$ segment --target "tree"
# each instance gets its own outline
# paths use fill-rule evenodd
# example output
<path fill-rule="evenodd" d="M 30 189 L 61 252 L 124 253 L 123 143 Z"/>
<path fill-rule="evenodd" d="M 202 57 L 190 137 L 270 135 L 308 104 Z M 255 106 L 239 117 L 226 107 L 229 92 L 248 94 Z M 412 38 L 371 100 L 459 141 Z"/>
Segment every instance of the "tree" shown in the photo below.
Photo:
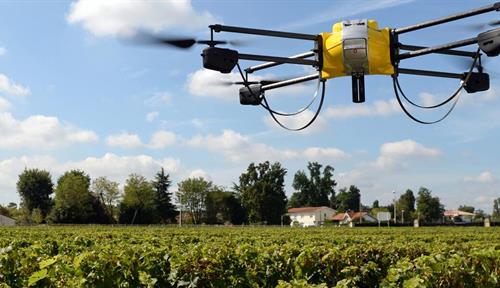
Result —
<path fill-rule="evenodd" d="M 339 190 L 339 192 L 336 196 L 334 208 L 341 212 L 345 212 L 349 210 L 354 211 L 358 211 L 360 208 L 360 190 L 355 185 L 351 185 L 348 190 L 347 187 L 345 187 Z"/>
<path fill-rule="evenodd" d="M 461 205 L 460 205 L 458 209 L 460 211 L 472 213 L 474 213 L 475 209 L 473 206 Z"/>
<path fill-rule="evenodd" d="M 30 215 L 34 209 L 39 209 L 44 219 L 49 212 L 52 204 L 50 196 L 53 192 L 53 184 L 50 173 L 48 171 L 36 169 L 28 169 L 26 168 L 19 176 L 17 184 L 17 189 L 22 201 L 21 205 L 25 207 Z"/>
<path fill-rule="evenodd" d="M 400 212 L 404 210 L 403 214 L 405 219 L 408 221 L 410 220 L 415 210 L 415 197 L 412 190 L 411 189 L 407 189 L 405 193 L 402 194 L 396 204 L 397 209 L 399 212 L 397 213 L 402 213 Z"/>
<path fill-rule="evenodd" d="M 84 171 L 78 170 L 73 170 L 66 172 L 58 179 L 55 191 L 55 203 L 50 215 L 50 221 L 57 223 L 109 223 L 109 218 L 102 204 L 97 197 L 90 192 L 90 177 Z"/>
<path fill-rule="evenodd" d="M 181 209 L 189 211 L 193 220 L 193 224 L 197 224 L 201 223 L 203 213 L 206 208 L 205 204 L 207 197 L 208 193 L 213 189 L 213 185 L 211 181 L 207 181 L 202 176 L 197 178 L 189 178 L 178 183 L 177 199 L 181 205 Z"/>
<path fill-rule="evenodd" d="M 168 223 L 172 221 L 176 214 L 175 206 L 171 202 L 172 194 L 169 190 L 171 183 L 169 174 L 165 174 L 163 166 L 160 171 L 156 174 L 155 179 L 152 184 L 155 190 L 155 205 L 156 215 L 160 222 L 164 223 Z"/>
<path fill-rule="evenodd" d="M 153 185 L 142 175 L 134 174 L 130 174 L 124 187 L 124 193 L 122 201 L 120 204 L 120 211 L 119 222 L 125 224 L 149 224 L 154 223 L 155 203 L 155 194 Z"/>
<path fill-rule="evenodd" d="M 379 208 L 380 207 L 379 202 L 378 200 L 375 200 L 372 205 L 372 208 Z"/>
<path fill-rule="evenodd" d="M 330 200 L 335 198 L 335 187 L 337 183 L 332 179 L 334 168 L 328 165 L 321 171 L 322 165 L 316 162 L 309 162 L 307 167 L 309 171 L 309 178 L 304 171 L 300 170 L 296 172 L 292 186 L 297 191 L 292 196 L 290 200 L 289 207 L 320 206 L 328 206 L 331 204 Z"/>
<path fill-rule="evenodd" d="M 249 221 L 252 223 L 260 223 L 277 225 L 281 223 L 281 218 L 285 212 L 287 199 L 284 189 L 284 177 L 287 173 L 286 169 L 281 167 L 281 163 L 277 162 L 271 165 L 268 160 L 255 166 L 254 162 L 248 166 L 247 171 L 241 174 L 239 178 L 239 184 L 235 185 L 234 189 L 239 193 L 243 207 L 246 209 Z"/>
<path fill-rule="evenodd" d="M 119 183 L 108 180 L 106 177 L 98 177 L 92 181 L 91 189 L 94 195 L 98 196 L 102 203 L 103 203 L 108 214 L 114 219 L 115 214 L 114 211 L 114 207 L 116 203 L 120 196 Z"/>
<path fill-rule="evenodd" d="M 241 204 L 241 201 L 237 195 L 233 192 L 224 191 L 221 187 L 214 187 L 213 191 L 208 192 L 206 202 L 206 220 L 207 224 L 223 224 L 228 222 L 236 225 L 244 223 L 246 220 L 246 215 L 244 209 Z"/>
<path fill-rule="evenodd" d="M 494 199 L 493 206 L 492 217 L 494 221 L 496 221 L 500 220 L 500 197 L 496 199 Z"/>
<path fill-rule="evenodd" d="M 440 203 L 440 199 L 437 197 L 432 197 L 430 190 L 422 186 L 419 190 L 416 202 L 417 204 L 417 212 L 420 218 L 421 219 L 426 222 L 435 222 L 439 221 L 442 217 L 444 210 L 444 206 Z"/>

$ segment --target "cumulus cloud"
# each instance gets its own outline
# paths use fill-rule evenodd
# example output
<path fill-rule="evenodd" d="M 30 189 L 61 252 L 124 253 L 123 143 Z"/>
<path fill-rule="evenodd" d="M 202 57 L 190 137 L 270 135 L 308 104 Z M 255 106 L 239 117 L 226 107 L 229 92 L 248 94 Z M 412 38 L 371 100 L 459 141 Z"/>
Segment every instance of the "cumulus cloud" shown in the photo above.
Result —
<path fill-rule="evenodd" d="M 109 146 L 115 147 L 119 147 L 125 149 L 130 149 L 137 148 L 143 146 L 143 144 L 137 134 L 132 134 L 125 132 L 121 132 L 123 133 L 108 136 L 106 139 L 106 144 Z"/>
<path fill-rule="evenodd" d="M 100 0 L 81 0 L 72 3 L 67 20 L 70 24 L 81 23 L 86 30 L 96 36 L 128 36 L 133 35 L 135 31 L 144 29 L 155 31 L 155 32 L 172 28 L 193 29 L 204 28 L 216 22 L 215 17 L 206 11 L 196 11 L 193 7 L 190 0 L 162 1 L 111 0 L 102 1 Z"/>
<path fill-rule="evenodd" d="M 382 169 L 392 169 L 398 167 L 407 166 L 407 160 L 413 158 L 413 159 L 432 158 L 438 157 L 441 153 L 438 149 L 425 147 L 425 146 L 411 139 L 401 141 L 397 142 L 391 142 L 383 144 L 380 149 L 380 155 L 375 162 L 375 166 Z"/>
<path fill-rule="evenodd" d="M 51 156 L 28 156 L 16 157 L 0 161 L 0 195 L 0 203 L 6 203 L 10 201 L 16 201 L 18 198 L 16 191 L 16 183 L 18 175 L 26 168 L 35 168 L 44 169 L 51 172 L 54 181 L 66 171 L 73 169 L 82 169 L 93 178 L 104 176 L 123 184 L 130 173 L 137 173 L 151 178 L 162 166 L 167 173 L 176 173 L 180 169 L 181 163 L 179 159 L 169 158 L 156 159 L 147 155 L 120 156 L 111 153 L 107 153 L 101 157 L 89 157 L 79 161 L 61 162 Z"/>
<path fill-rule="evenodd" d="M 227 85 L 221 85 L 222 83 L 229 82 L 236 82 L 242 80 L 240 75 L 236 73 L 222 74 L 216 71 L 205 69 L 200 69 L 188 75 L 186 85 L 189 93 L 195 96 L 206 97 L 210 97 L 223 100 L 232 100 L 239 101 L 238 90 L 237 86 Z M 251 79 L 257 81 L 261 80 L 260 76 Z"/>
<path fill-rule="evenodd" d="M 365 103 L 361 104 L 343 105 L 336 107 L 329 107 L 326 111 L 326 117 L 331 118 L 343 119 L 359 117 L 364 117 L 389 116 L 396 113 L 400 113 L 400 107 L 396 100 L 392 99 L 393 100 L 386 101 L 380 100 L 376 101 L 372 104 Z"/>
<path fill-rule="evenodd" d="M 22 120 L 17 120 L 9 113 L 0 113 L 0 135 L 2 135 L 2 139 L 0 142 L 0 148 L 14 149 L 23 148 L 52 148 L 77 143 L 89 143 L 98 141 L 98 137 L 94 131 L 80 129 L 66 123 L 61 123 L 59 118 L 41 115 L 34 115 Z"/>
<path fill-rule="evenodd" d="M 212 179 L 209 174 L 205 171 L 201 169 L 196 169 L 192 171 L 191 171 L 188 178 L 203 178 L 208 181 L 212 181 Z"/>
<path fill-rule="evenodd" d="M 0 97 L 0 112 L 2 111 L 6 111 L 10 109 L 11 107 L 11 105 L 9 101 L 4 98 Z"/>
<path fill-rule="evenodd" d="M 339 149 L 335 148 L 327 148 L 313 147 L 312 147 L 305 149 L 304 154 L 307 158 L 309 160 L 323 161 L 327 159 L 337 160 L 341 160 L 349 158 L 350 156 L 349 154 Z"/>
<path fill-rule="evenodd" d="M 106 140 L 107 146 L 118 147 L 125 149 L 131 149 L 143 147 L 153 149 L 162 149 L 166 147 L 174 144 L 176 140 L 176 135 L 172 132 L 161 130 L 154 133 L 151 137 L 149 143 L 143 143 L 139 136 L 136 134 L 125 132 L 118 134 L 108 136 Z"/>
<path fill-rule="evenodd" d="M 5 55 L 7 51 L 5 47 L 1 47 L 0 45 L 0 56 L 1 56 Z"/>
<path fill-rule="evenodd" d="M 297 115 L 292 116 L 288 117 L 276 115 L 276 117 L 284 126 L 289 128 L 294 129 L 300 128 L 307 124 L 314 116 L 315 112 L 308 109 L 303 112 Z M 325 118 L 320 114 L 310 126 L 303 130 L 297 132 L 303 134 L 308 134 L 318 132 L 324 130 L 327 126 L 327 122 Z M 271 116 L 264 117 L 264 122 L 270 127 L 271 127 L 283 130 L 284 129 L 278 125 Z"/>
<path fill-rule="evenodd" d="M 167 131 L 156 131 L 151 137 L 148 147 L 152 149 L 162 149 L 168 146 L 170 146 L 174 144 L 176 140 L 176 136 L 174 133 Z"/>
<path fill-rule="evenodd" d="M 201 97 L 209 97 L 221 100 L 232 100 L 239 101 L 239 88 L 243 86 L 227 85 L 223 83 L 239 82 L 243 81 L 239 73 L 234 73 L 223 74 L 216 71 L 205 69 L 200 69 L 188 75 L 186 83 L 186 86 L 190 94 Z M 297 84 L 270 91 L 273 96 L 286 95 L 293 95 L 301 93 L 308 93 L 309 89 L 313 93 L 315 89 L 303 84 Z M 270 74 L 266 74 L 262 75 L 249 75 L 249 81 L 258 81 L 266 79 L 279 79 L 276 75 Z"/>
<path fill-rule="evenodd" d="M 252 141 L 250 137 L 241 134 L 232 130 L 226 129 L 219 135 L 198 135 L 186 141 L 189 146 L 200 149 L 205 149 L 214 153 L 219 153 L 223 155 L 225 159 L 232 162 L 243 163 L 268 160 L 275 161 L 291 160 L 310 159 L 314 160 L 317 157 L 326 157 L 330 159 L 340 160 L 349 157 L 347 153 L 334 148 L 324 148 L 312 147 L 304 150 L 286 149 L 278 149 L 263 143 L 256 143 Z"/>
<path fill-rule="evenodd" d="M 159 113 L 158 111 L 155 111 L 151 112 L 146 115 L 146 119 L 148 122 L 152 122 L 158 118 L 159 117 Z"/>
<path fill-rule="evenodd" d="M 0 74 L 0 92 L 4 92 L 4 93 L 16 96 L 26 96 L 30 94 L 31 93 L 29 89 L 30 88 L 28 88 L 16 83 L 3 74 Z"/>
<path fill-rule="evenodd" d="M 496 181 L 496 179 L 493 174 L 489 171 L 485 171 L 476 176 L 468 176 L 464 177 L 464 181 L 467 182 L 487 183 L 492 183 Z"/>

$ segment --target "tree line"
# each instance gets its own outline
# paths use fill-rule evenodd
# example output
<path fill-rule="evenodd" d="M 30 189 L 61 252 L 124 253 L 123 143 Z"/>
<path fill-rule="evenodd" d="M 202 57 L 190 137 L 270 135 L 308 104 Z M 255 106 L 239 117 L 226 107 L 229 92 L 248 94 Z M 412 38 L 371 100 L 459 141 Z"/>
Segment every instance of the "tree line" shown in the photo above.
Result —
<path fill-rule="evenodd" d="M 168 174 L 161 168 L 150 181 L 144 175 L 130 174 L 120 190 L 120 184 L 103 177 L 92 179 L 83 170 L 70 170 L 60 176 L 54 186 L 49 171 L 33 168 L 26 168 L 18 177 L 17 188 L 21 201 L 19 208 L 15 202 L 4 207 L 0 205 L 0 213 L 14 218 L 21 223 L 61 223 L 83 224 L 87 223 L 104 224 L 118 223 L 125 224 L 165 224 L 178 222 L 196 224 L 235 224 L 252 223 L 276 225 L 287 221 L 286 210 L 291 207 L 328 206 L 340 212 L 351 211 L 370 211 L 375 217 L 377 212 L 385 211 L 393 213 L 395 204 L 398 218 L 407 222 L 417 218 L 425 222 L 436 222 L 442 219 L 444 208 L 438 197 L 433 196 L 429 189 L 421 186 L 416 197 L 410 188 L 390 205 L 380 206 L 378 199 L 370 206 L 366 206 L 361 203 L 361 193 L 359 188 L 354 185 L 341 188 L 336 192 L 337 183 L 334 179 L 334 168 L 328 165 L 324 166 L 316 162 L 309 162 L 306 170 L 300 170 L 295 173 L 292 185 L 294 191 L 289 200 L 286 195 L 284 181 L 287 171 L 279 162 L 272 163 L 267 161 L 256 164 L 252 162 L 230 189 L 220 186 L 201 177 L 185 179 L 177 184 L 177 190 L 175 194 L 171 191 L 172 183 Z M 493 218 L 500 218 L 500 198 L 494 200 Z M 472 206 L 462 205 L 459 210 L 475 212 L 484 218 L 484 212 L 476 210 Z"/>

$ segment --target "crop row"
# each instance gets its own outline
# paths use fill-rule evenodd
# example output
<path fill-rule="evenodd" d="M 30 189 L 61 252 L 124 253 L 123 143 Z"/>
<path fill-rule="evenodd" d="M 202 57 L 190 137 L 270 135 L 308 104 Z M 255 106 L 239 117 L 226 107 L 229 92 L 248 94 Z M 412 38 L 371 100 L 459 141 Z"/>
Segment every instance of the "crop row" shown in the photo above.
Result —
<path fill-rule="evenodd" d="M 496 228 L 454 228 L 390 229 L 376 228 L 354 229 L 228 228 L 191 228 L 187 229 L 144 227 L 110 228 L 105 227 L 46 227 L 27 229 L 0 229 L 0 287 L 255 287 L 429 287 L 500 287 L 500 231 Z"/>

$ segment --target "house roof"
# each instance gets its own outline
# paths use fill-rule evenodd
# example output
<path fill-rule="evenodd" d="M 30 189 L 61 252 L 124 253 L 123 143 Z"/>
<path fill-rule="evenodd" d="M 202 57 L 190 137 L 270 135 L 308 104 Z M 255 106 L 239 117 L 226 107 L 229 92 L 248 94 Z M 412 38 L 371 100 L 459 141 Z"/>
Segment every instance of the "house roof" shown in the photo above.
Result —
<path fill-rule="evenodd" d="M 444 216 L 454 217 L 461 216 L 473 216 L 476 214 L 472 213 L 458 210 L 447 210 L 444 212 Z"/>
<path fill-rule="evenodd" d="M 318 207 L 306 207 L 292 208 L 288 209 L 288 212 L 291 213 L 303 213 L 314 212 L 323 209 L 332 209 L 329 207 L 325 206 L 322 206 Z"/>
<path fill-rule="evenodd" d="M 344 220 L 347 215 L 350 219 L 351 220 L 355 220 L 359 219 L 364 216 L 368 214 L 367 212 L 344 212 L 346 213 L 341 213 L 337 214 L 334 216 L 332 218 L 333 221 L 340 221 Z"/>

